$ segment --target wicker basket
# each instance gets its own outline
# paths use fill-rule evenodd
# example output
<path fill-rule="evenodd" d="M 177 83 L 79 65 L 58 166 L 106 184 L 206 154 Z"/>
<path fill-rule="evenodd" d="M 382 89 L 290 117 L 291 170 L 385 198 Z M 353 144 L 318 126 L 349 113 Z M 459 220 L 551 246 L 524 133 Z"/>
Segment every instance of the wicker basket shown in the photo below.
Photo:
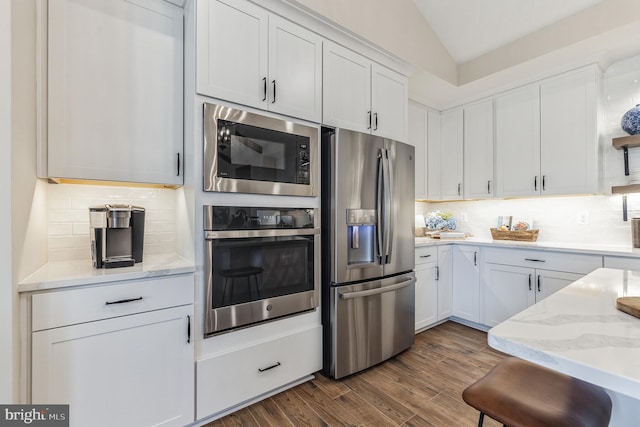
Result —
<path fill-rule="evenodd" d="M 536 242 L 539 230 L 537 229 L 532 230 L 512 231 L 502 231 L 495 228 L 490 228 L 491 235 L 494 240 L 504 240 L 519 241 L 523 241 Z"/>

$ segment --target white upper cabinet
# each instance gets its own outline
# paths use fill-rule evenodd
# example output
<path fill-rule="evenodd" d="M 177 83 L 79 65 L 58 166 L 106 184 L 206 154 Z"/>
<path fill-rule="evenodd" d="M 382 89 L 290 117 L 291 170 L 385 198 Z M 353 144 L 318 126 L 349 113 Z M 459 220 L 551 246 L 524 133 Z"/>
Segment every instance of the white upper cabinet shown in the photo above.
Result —
<path fill-rule="evenodd" d="M 493 101 L 492 99 L 464 106 L 464 199 L 490 198 L 494 196 L 495 189 L 494 170 L 494 136 Z"/>
<path fill-rule="evenodd" d="M 414 146 L 415 150 L 415 199 L 427 199 L 427 163 L 428 159 L 427 154 L 427 126 L 428 114 L 427 109 L 419 104 L 413 102 L 409 102 L 408 113 L 408 122 L 409 128 L 408 139 L 408 143 Z"/>
<path fill-rule="evenodd" d="M 591 67 L 577 72 L 572 72 L 541 82 L 540 89 L 541 132 L 540 136 L 541 176 L 541 194 L 545 195 L 598 193 L 598 166 L 596 76 L 596 69 Z"/>
<path fill-rule="evenodd" d="M 427 115 L 427 169 L 426 173 L 427 177 L 427 199 L 432 200 L 440 200 L 442 197 L 441 182 L 441 158 L 442 154 L 441 145 L 441 115 L 438 111 L 428 110 Z"/>
<path fill-rule="evenodd" d="M 323 62 L 323 123 L 329 125 L 377 135 L 405 142 L 407 139 L 408 82 L 405 76 L 385 68 L 350 50 L 331 42 L 325 42 Z"/>
<path fill-rule="evenodd" d="M 463 148 L 464 136 L 463 123 L 464 113 L 462 108 L 455 109 L 446 111 L 441 113 L 441 155 L 440 159 L 441 177 L 441 196 L 443 200 L 459 200 L 463 198 Z"/>
<path fill-rule="evenodd" d="M 371 113 L 371 61 L 364 57 L 350 50 L 331 42 L 324 43 L 323 71 L 324 82 L 323 89 L 323 124 L 369 133 L 371 129 L 370 117 Z"/>
<path fill-rule="evenodd" d="M 415 195 L 416 199 L 427 200 L 441 200 L 440 179 L 440 113 L 415 102 L 411 101 L 408 108 L 408 143 L 415 147 L 415 157 L 416 161 L 415 174 Z"/>
<path fill-rule="evenodd" d="M 504 197 L 598 193 L 597 84 L 597 72 L 594 65 L 576 71 L 572 71 L 510 92 L 495 99 L 497 196 Z"/>
<path fill-rule="evenodd" d="M 196 76 L 197 92 L 214 97 L 234 101 L 238 103 L 266 109 L 268 83 L 267 79 L 268 65 L 268 12 L 258 6 L 245 2 L 198 0 L 196 16 L 197 43 L 197 67 Z"/>
<path fill-rule="evenodd" d="M 183 139 L 183 10 L 175 5 L 159 0 L 53 0 L 39 3 L 41 22 L 40 51 L 44 60 L 39 82 L 39 156 L 38 173 L 41 177 L 118 181 L 180 185 L 183 181 L 182 161 Z"/>
<path fill-rule="evenodd" d="M 321 122 L 322 106 L 322 38 L 314 33 L 248 2 L 225 0 L 198 0 L 197 5 L 196 21 L 197 41 L 196 91 L 201 94 L 316 122 Z"/>
<path fill-rule="evenodd" d="M 384 137 L 402 141 L 407 141 L 407 120 L 408 98 L 408 83 L 406 77 L 398 73 L 372 62 L 371 76 L 372 74 L 371 89 L 372 133 Z"/>
<path fill-rule="evenodd" d="M 495 103 L 496 171 L 496 196 L 501 197 L 533 196 L 538 194 L 541 187 L 540 166 L 540 116 L 539 87 L 536 83 L 509 92 L 496 98 Z"/>

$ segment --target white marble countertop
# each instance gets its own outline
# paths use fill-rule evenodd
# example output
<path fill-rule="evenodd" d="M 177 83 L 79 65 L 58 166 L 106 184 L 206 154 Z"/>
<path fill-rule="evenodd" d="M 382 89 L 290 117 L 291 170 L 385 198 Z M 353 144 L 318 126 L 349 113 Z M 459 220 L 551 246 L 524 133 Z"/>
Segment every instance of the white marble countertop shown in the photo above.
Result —
<path fill-rule="evenodd" d="M 145 255 L 143 261 L 130 267 L 103 269 L 94 269 L 90 260 L 50 262 L 23 280 L 18 285 L 18 292 L 26 292 L 84 285 L 92 285 L 117 281 L 132 280 L 143 278 L 159 277 L 178 274 L 191 273 L 195 271 L 194 263 L 176 254 Z"/>
<path fill-rule="evenodd" d="M 640 271 L 619 270 L 602 268 L 595 271 L 491 329 L 488 335 L 489 345 L 496 349 L 584 380 L 635 399 L 640 399 L 640 319 L 616 310 L 616 298 L 623 296 L 640 296 Z"/>
<path fill-rule="evenodd" d="M 471 245 L 480 245 L 494 247 L 499 247 L 542 250 L 553 251 L 563 251 L 576 253 L 593 254 L 604 256 L 614 256 L 635 257 L 640 258 L 640 249 L 634 248 L 630 245 L 617 245 L 595 244 L 564 242 L 524 242 L 518 241 L 496 240 L 484 238 L 470 237 L 462 239 L 434 239 L 427 237 L 415 237 L 415 247 L 434 245 L 452 244 Z"/>

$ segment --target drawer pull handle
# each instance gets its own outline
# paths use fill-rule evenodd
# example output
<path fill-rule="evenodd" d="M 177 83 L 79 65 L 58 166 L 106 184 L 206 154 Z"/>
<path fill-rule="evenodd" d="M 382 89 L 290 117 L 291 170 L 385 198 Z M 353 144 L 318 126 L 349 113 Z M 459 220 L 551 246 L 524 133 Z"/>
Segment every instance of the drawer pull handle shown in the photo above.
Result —
<path fill-rule="evenodd" d="M 418 257 L 423 258 L 427 258 L 431 256 L 430 254 L 428 255 L 421 255 Z"/>
<path fill-rule="evenodd" d="M 137 298 L 126 299 L 115 301 L 107 301 L 106 304 L 107 305 L 119 304 L 132 302 L 136 301 L 140 301 L 144 298 L 142 296 Z"/>
<path fill-rule="evenodd" d="M 280 362 L 276 362 L 276 364 L 269 366 L 265 368 L 258 368 L 259 373 L 260 372 L 264 372 L 270 370 L 279 366 L 281 366 L 281 364 Z"/>
<path fill-rule="evenodd" d="M 525 261 L 538 262 L 545 262 L 547 261 L 539 259 L 525 258 Z"/>

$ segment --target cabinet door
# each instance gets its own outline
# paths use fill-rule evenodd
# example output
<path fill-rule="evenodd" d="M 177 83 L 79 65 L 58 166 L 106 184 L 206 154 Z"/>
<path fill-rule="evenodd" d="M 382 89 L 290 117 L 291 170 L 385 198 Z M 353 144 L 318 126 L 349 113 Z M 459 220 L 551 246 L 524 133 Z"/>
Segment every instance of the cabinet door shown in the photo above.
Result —
<path fill-rule="evenodd" d="M 464 107 L 464 199 L 493 198 L 494 188 L 494 139 L 493 100 L 488 100 L 469 105 Z"/>
<path fill-rule="evenodd" d="M 459 200 L 463 198 L 463 109 L 454 109 L 442 113 L 441 118 L 441 155 L 440 162 L 442 199 L 447 200 Z"/>
<path fill-rule="evenodd" d="M 598 193 L 598 168 L 597 159 L 598 143 L 596 127 L 597 123 L 596 102 L 596 71 L 592 68 L 577 72 L 573 72 L 543 81 L 540 86 L 541 138 L 541 189 L 543 195 Z"/>
<path fill-rule="evenodd" d="M 438 290 L 438 312 L 437 319 L 440 320 L 448 318 L 452 315 L 453 287 L 453 263 L 452 246 L 440 246 L 438 249 L 438 269 L 437 282 Z"/>
<path fill-rule="evenodd" d="M 268 109 L 275 112 L 316 122 L 322 121 L 322 38 L 316 34 L 279 17 L 272 15 L 269 20 L 269 81 L 270 99 L 268 105 Z"/>
<path fill-rule="evenodd" d="M 408 143 L 414 146 L 415 150 L 415 199 L 427 199 L 427 131 L 427 112 L 426 108 L 414 102 L 409 102 L 408 113 L 409 132 L 408 135 Z"/>
<path fill-rule="evenodd" d="M 259 108 L 266 109 L 269 83 L 267 79 L 268 53 L 268 11 L 248 2 L 241 2 L 229 0 L 201 0 L 197 2 L 196 21 L 196 91 L 201 94 Z"/>
<path fill-rule="evenodd" d="M 32 334 L 32 404 L 70 404 L 71 426 L 184 426 L 194 421 L 194 361 L 193 344 L 188 338 L 189 316 L 193 318 L 193 305 L 190 305 L 41 331 Z"/>
<path fill-rule="evenodd" d="M 323 123 L 329 125 L 361 132 L 369 133 L 371 129 L 370 117 L 371 111 L 371 62 L 366 58 L 334 43 L 326 41 L 323 46 Z"/>
<path fill-rule="evenodd" d="M 541 186 L 540 167 L 540 130 L 539 89 L 538 85 L 534 84 L 510 91 L 503 95 L 496 98 L 495 103 L 496 172 L 496 197 L 502 197 L 531 196 L 539 194 Z"/>
<path fill-rule="evenodd" d="M 436 280 L 437 270 L 436 262 L 415 267 L 415 274 L 416 278 L 415 289 L 415 330 L 417 331 L 426 327 L 434 323 L 438 320 L 438 281 Z"/>
<path fill-rule="evenodd" d="M 550 295 L 560 290 L 570 284 L 583 277 L 584 275 L 580 274 L 543 270 L 536 270 L 536 302 L 538 302 Z"/>
<path fill-rule="evenodd" d="M 408 98 L 408 82 L 405 76 L 374 63 L 373 62 L 371 70 L 371 88 L 372 133 L 383 137 L 392 139 L 403 142 L 407 141 L 407 120 Z"/>
<path fill-rule="evenodd" d="M 182 184 L 181 156 L 183 143 L 183 9 L 169 3 L 146 1 L 53 0 L 48 2 L 48 63 L 47 67 L 48 103 L 47 170 L 40 173 L 49 177 L 168 184 Z"/>
<path fill-rule="evenodd" d="M 459 246 L 455 246 L 453 252 L 453 268 L 455 272 L 453 283 L 453 316 L 477 323 L 479 322 L 479 313 L 480 309 L 479 297 L 480 293 L 479 288 L 479 248 L 475 247 Z"/>
<path fill-rule="evenodd" d="M 442 200 L 441 181 L 441 117 L 440 113 L 436 111 L 428 110 L 427 115 L 427 200 Z"/>
<path fill-rule="evenodd" d="M 535 295 L 533 291 L 535 278 L 535 269 L 522 267 L 485 263 L 483 267 L 484 297 L 482 323 L 489 326 L 495 326 L 535 303 Z"/>

